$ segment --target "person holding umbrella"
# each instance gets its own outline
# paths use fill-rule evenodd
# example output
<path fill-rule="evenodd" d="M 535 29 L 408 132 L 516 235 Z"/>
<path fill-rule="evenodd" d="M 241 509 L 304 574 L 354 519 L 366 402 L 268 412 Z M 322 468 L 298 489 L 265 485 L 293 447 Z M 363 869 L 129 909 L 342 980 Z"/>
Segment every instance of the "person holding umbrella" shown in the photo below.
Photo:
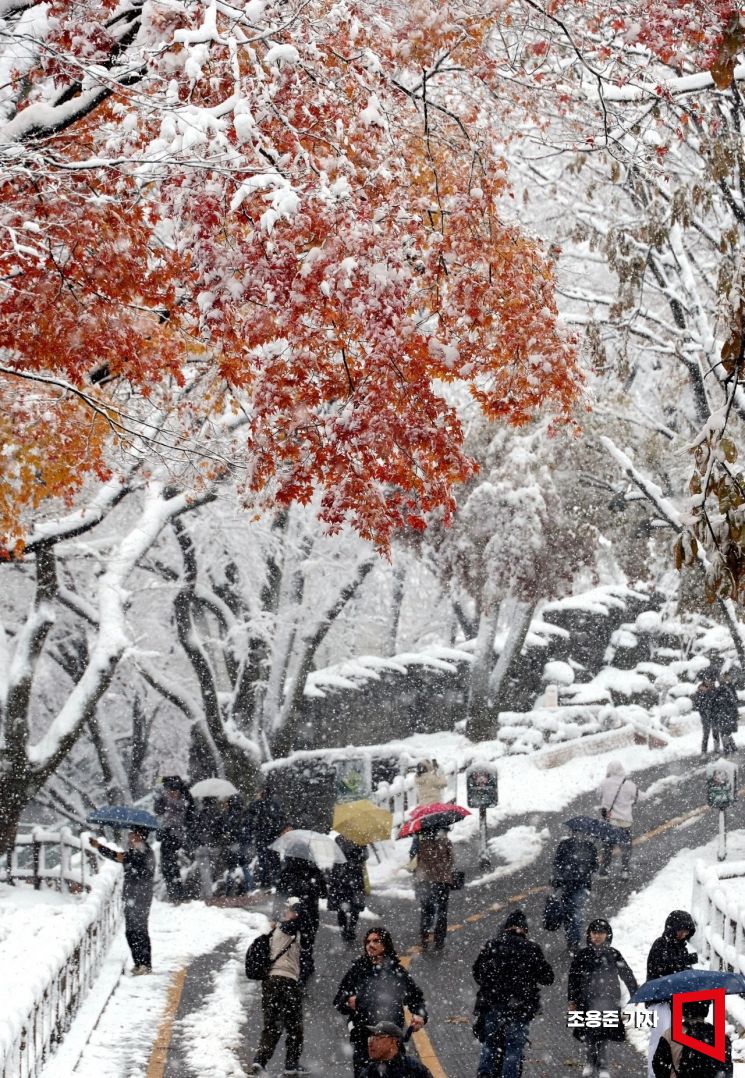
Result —
<path fill-rule="evenodd" d="M 653 980 L 671 975 L 688 969 L 698 961 L 698 954 L 688 950 L 687 942 L 695 932 L 696 926 L 692 917 L 687 911 L 673 910 L 667 917 L 662 935 L 655 940 L 649 952 L 647 963 L 647 981 Z M 653 1060 L 660 1038 L 670 1029 L 672 1020 L 669 1002 L 661 1000 L 652 1007 L 656 1015 L 655 1024 L 651 1030 L 648 1048 L 648 1078 L 653 1078 Z"/>
<path fill-rule="evenodd" d="M 419 840 L 415 873 L 420 901 L 420 932 L 422 949 L 426 951 L 432 941 L 436 950 L 440 951 L 444 948 L 447 930 L 449 895 L 453 880 L 454 860 L 453 845 L 448 837 L 447 828 L 437 827 L 427 827 L 423 825 L 418 833 Z"/>
<path fill-rule="evenodd" d="M 148 830 L 144 828 L 132 828 L 128 836 L 128 848 L 126 852 L 115 850 L 103 845 L 93 835 L 89 839 L 90 844 L 101 856 L 124 865 L 123 897 L 125 924 L 125 936 L 135 965 L 131 973 L 135 976 L 152 973 L 151 947 L 148 926 L 150 908 L 152 903 L 155 866 L 154 854 L 147 842 Z"/>
<path fill-rule="evenodd" d="M 585 1043 L 586 1063 L 582 1072 L 583 1078 L 610 1078 L 607 1062 L 607 1041 L 625 1039 L 625 1029 L 620 1014 L 620 982 L 626 986 L 630 994 L 636 992 L 638 986 L 634 974 L 619 951 L 611 947 L 613 935 L 611 926 L 607 920 L 599 918 L 589 923 L 587 930 L 587 945 L 576 954 L 570 965 L 568 979 L 568 1012 L 579 1013 L 585 1019 L 588 1011 L 613 1012 L 618 1013 L 618 1023 L 612 1026 L 604 1025 L 589 1028 L 584 1021 L 573 1029 L 575 1037 Z"/>
<path fill-rule="evenodd" d="M 404 1025 L 404 1008 L 408 1008 L 412 1016 L 410 1029 L 414 1032 L 422 1028 L 428 1019 L 422 991 L 401 963 L 396 953 L 390 933 L 382 925 L 369 929 L 365 936 L 362 956 L 354 962 L 340 983 L 333 1001 L 334 1006 L 348 1019 L 353 1053 L 353 1069 L 355 1078 L 360 1078 L 369 1059 L 368 1050 L 369 1027 L 381 1022 L 391 1022 L 401 1030 Z"/>

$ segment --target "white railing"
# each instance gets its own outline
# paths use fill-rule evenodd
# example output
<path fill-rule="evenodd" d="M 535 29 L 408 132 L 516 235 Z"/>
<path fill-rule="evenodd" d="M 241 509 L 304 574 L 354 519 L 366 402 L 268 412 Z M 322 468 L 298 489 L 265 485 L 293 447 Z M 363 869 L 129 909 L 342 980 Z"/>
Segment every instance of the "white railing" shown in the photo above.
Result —
<path fill-rule="evenodd" d="M 698 952 L 700 962 L 713 970 L 726 970 L 745 974 L 745 902 L 734 901 L 721 886 L 721 880 L 745 876 L 745 861 L 727 862 L 713 865 L 700 860 L 695 865 L 692 905 L 692 914 L 697 926 L 694 944 Z M 745 1029 L 745 1001 L 736 996 L 727 996 L 727 1011 L 740 1029 Z"/>
<path fill-rule="evenodd" d="M 417 796 L 415 772 L 396 776 L 390 783 L 382 781 L 372 793 L 370 799 L 375 803 L 391 812 L 393 816 L 393 838 L 404 820 L 406 813 L 417 805 Z M 439 770 L 447 782 L 447 785 L 442 794 L 442 801 L 447 802 L 456 802 L 459 771 L 456 762 L 446 761 Z M 406 766 L 403 760 L 401 766 Z"/>
<path fill-rule="evenodd" d="M 97 975 L 120 924 L 122 875 L 114 865 L 103 865 L 95 877 L 87 879 L 88 893 L 78 899 L 86 914 L 82 929 L 76 938 L 59 941 L 56 956 L 61 950 L 65 956 L 50 963 L 46 972 L 45 985 L 24 1011 L 19 1007 L 19 1014 L 4 1014 L 0 1026 L 0 1078 L 36 1078 L 68 1029 L 79 1006 Z"/>
<path fill-rule="evenodd" d="M 15 843 L 5 869 L 6 881 L 11 883 L 17 880 L 32 881 L 37 891 L 44 880 L 55 882 L 62 891 L 76 891 L 88 889 L 92 875 L 96 872 L 96 857 L 88 843 L 88 832 L 76 837 L 67 826 L 53 832 L 41 827 L 35 827 L 31 832 L 17 835 Z M 52 857 L 47 856 L 50 850 Z"/>

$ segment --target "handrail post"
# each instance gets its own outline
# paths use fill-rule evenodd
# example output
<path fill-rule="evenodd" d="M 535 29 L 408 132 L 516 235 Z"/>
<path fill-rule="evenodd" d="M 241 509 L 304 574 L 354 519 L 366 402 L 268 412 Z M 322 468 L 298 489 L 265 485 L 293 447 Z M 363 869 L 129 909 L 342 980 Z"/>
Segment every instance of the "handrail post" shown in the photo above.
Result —
<path fill-rule="evenodd" d="M 40 832 L 40 828 L 34 828 L 32 834 L 32 859 L 33 885 L 35 890 L 40 890 L 41 884 L 40 867 L 41 869 L 41 859 L 43 851 L 43 845 L 38 836 Z"/>

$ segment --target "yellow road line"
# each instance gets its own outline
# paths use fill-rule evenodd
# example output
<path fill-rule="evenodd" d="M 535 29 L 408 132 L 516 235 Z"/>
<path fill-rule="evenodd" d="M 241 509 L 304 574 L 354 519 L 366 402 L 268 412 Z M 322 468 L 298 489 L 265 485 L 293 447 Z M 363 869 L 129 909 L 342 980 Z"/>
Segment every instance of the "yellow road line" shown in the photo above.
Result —
<path fill-rule="evenodd" d="M 174 975 L 168 991 L 166 1006 L 151 1053 L 145 1078 L 162 1078 L 165 1071 L 175 1018 L 189 967 L 184 967 Z"/>

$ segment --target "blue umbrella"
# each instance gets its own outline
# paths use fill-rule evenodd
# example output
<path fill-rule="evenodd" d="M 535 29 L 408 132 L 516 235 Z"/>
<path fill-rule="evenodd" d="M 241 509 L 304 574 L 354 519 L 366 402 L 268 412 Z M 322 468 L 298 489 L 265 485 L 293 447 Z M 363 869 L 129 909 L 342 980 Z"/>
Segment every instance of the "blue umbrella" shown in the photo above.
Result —
<path fill-rule="evenodd" d="M 674 994 L 722 988 L 729 994 L 745 994 L 745 975 L 723 971 L 687 969 L 676 973 L 648 981 L 639 988 L 630 999 L 630 1003 L 655 1002 L 670 1000 Z"/>
<path fill-rule="evenodd" d="M 86 823 L 97 826 L 110 826 L 117 829 L 136 828 L 141 829 L 156 830 L 159 825 L 155 816 L 143 809 L 129 806 L 115 805 L 117 806 L 105 806 L 87 814 Z"/>
<path fill-rule="evenodd" d="M 609 843 L 619 843 L 621 836 L 619 830 L 604 819 L 586 816 L 579 816 L 568 820 L 563 824 L 571 830 L 584 833 Z"/>

